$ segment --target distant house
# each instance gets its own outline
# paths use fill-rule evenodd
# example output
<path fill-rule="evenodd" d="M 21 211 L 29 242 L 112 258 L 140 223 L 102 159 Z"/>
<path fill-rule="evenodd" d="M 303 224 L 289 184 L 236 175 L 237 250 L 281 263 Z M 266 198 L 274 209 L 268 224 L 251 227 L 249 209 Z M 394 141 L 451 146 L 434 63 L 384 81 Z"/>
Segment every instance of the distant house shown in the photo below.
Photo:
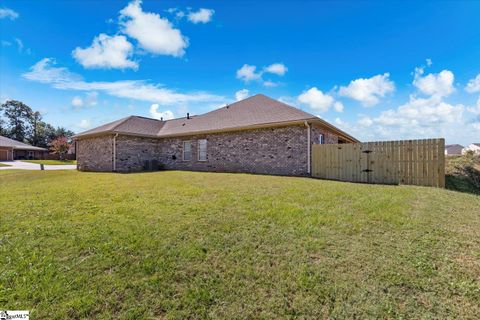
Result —
<path fill-rule="evenodd" d="M 474 152 L 476 154 L 480 154 L 480 143 L 473 143 L 468 146 L 464 148 L 463 147 L 462 154 L 465 154 L 470 151 Z"/>
<path fill-rule="evenodd" d="M 0 161 L 7 161 L 29 159 L 37 159 L 42 158 L 48 151 L 47 149 L 33 146 L 23 143 L 0 135 Z"/>
<path fill-rule="evenodd" d="M 157 164 L 165 169 L 226 172 L 240 172 L 285 175 L 297 175 L 304 176 L 310 174 L 312 144 L 354 143 L 359 141 L 333 125 L 313 115 L 263 95 L 256 95 L 249 98 L 201 115 L 167 120 L 159 120 L 136 116 L 131 116 L 75 135 L 78 170 L 90 171 L 116 171 L 123 172 L 138 171 L 153 167 Z"/>
<path fill-rule="evenodd" d="M 445 148 L 445 155 L 449 156 L 460 155 L 462 154 L 462 149 L 463 151 L 464 146 L 457 144 L 452 144 L 450 145 L 446 145 Z"/>

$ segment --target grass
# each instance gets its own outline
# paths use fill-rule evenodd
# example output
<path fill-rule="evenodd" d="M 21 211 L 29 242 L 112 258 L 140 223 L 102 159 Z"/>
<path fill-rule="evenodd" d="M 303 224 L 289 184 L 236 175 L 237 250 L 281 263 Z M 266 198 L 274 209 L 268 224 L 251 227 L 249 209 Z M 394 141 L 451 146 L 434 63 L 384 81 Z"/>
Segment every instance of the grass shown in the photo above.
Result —
<path fill-rule="evenodd" d="M 22 160 L 23 162 L 27 162 L 31 163 L 49 165 L 74 165 L 77 163 L 76 160 Z"/>
<path fill-rule="evenodd" d="M 101 319 L 270 318 L 407 318 L 476 318 L 480 312 L 480 197 L 470 194 L 432 188 L 354 184 L 310 179 L 251 175 L 180 172 L 174 171 L 136 174 L 86 173 L 71 171 L 0 171 L 0 309 L 29 310 L 34 319 L 69 319 L 90 318 Z"/>
<path fill-rule="evenodd" d="M 1 163 L 0 162 L 0 167 L 8 167 L 9 165 Z"/>
<path fill-rule="evenodd" d="M 480 156 L 471 154 L 468 154 L 463 156 L 446 157 L 446 188 L 459 191 L 472 193 L 476 194 L 480 194 Z"/>

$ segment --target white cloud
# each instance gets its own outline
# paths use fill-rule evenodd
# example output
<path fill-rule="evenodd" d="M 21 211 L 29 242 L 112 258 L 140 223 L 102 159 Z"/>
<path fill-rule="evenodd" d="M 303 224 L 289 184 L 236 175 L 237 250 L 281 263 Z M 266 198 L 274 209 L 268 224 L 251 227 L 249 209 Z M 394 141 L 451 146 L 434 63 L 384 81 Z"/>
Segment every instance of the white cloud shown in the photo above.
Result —
<path fill-rule="evenodd" d="M 140 46 L 145 50 L 153 54 L 170 55 L 177 57 L 183 56 L 188 45 L 188 39 L 184 37 L 179 29 L 175 29 L 168 19 L 161 17 L 158 13 L 144 12 L 141 7 L 142 0 L 134 0 L 128 4 L 125 8 L 120 11 L 120 23 L 122 27 L 122 32 L 137 40 Z"/>
<path fill-rule="evenodd" d="M 344 108 L 344 106 L 340 101 L 336 101 L 333 106 L 334 110 L 338 112 L 343 112 Z"/>
<path fill-rule="evenodd" d="M 444 97 L 450 95 L 454 90 L 453 84 L 454 82 L 454 76 L 452 72 L 448 70 L 444 70 L 437 74 L 429 74 L 426 76 L 422 76 L 424 72 L 423 68 L 416 68 L 415 73 L 415 77 L 413 83 L 415 87 L 416 87 L 424 94 L 431 96 L 436 95 L 434 96 Z"/>
<path fill-rule="evenodd" d="M 463 112 L 465 108 L 462 104 L 453 105 L 443 101 L 441 97 L 437 96 L 433 96 L 426 98 L 421 98 L 411 95 L 409 101 L 396 109 L 392 109 L 381 112 L 379 116 L 375 117 L 361 117 L 357 124 L 364 127 L 370 127 L 369 132 L 374 135 L 378 135 L 390 138 L 393 136 L 397 138 L 420 138 L 440 136 L 445 134 L 445 130 L 453 128 L 463 123 Z"/>
<path fill-rule="evenodd" d="M 331 95 L 325 94 L 320 90 L 315 87 L 312 87 L 298 96 L 298 102 L 308 105 L 311 109 L 316 110 L 320 112 L 326 112 L 334 104 L 335 100 Z"/>
<path fill-rule="evenodd" d="M 159 105 L 157 104 L 152 104 L 150 108 L 150 114 L 152 118 L 160 120 L 161 119 L 165 120 L 169 120 L 174 118 L 174 115 L 172 111 L 168 110 L 161 112 L 158 111 Z"/>
<path fill-rule="evenodd" d="M 86 97 L 85 102 L 87 106 L 96 106 L 98 102 L 97 100 L 98 96 L 98 93 L 96 92 L 90 92 L 86 94 Z"/>
<path fill-rule="evenodd" d="M 7 19 L 14 20 L 19 17 L 19 14 L 13 10 L 8 8 L 0 8 L 0 19 Z"/>
<path fill-rule="evenodd" d="M 274 63 L 264 68 L 264 72 L 266 72 L 282 76 L 288 71 L 288 69 L 284 64 L 280 63 Z"/>
<path fill-rule="evenodd" d="M 207 23 L 211 20 L 213 15 L 215 11 L 211 9 L 209 9 L 201 8 L 199 11 L 195 12 L 190 12 L 188 15 L 188 20 L 193 23 L 195 24 L 200 23 Z"/>
<path fill-rule="evenodd" d="M 242 89 L 238 91 L 235 94 L 236 101 L 238 101 L 246 99 L 249 95 L 249 90 L 246 89 Z"/>
<path fill-rule="evenodd" d="M 90 120 L 86 119 L 82 119 L 78 125 L 76 126 L 82 129 L 87 129 L 91 127 L 91 123 Z"/>
<path fill-rule="evenodd" d="M 266 87 L 276 87 L 280 85 L 280 83 L 271 81 L 269 80 L 267 80 L 263 82 L 262 85 Z"/>
<path fill-rule="evenodd" d="M 23 42 L 20 40 L 22 39 L 16 38 L 14 39 L 17 45 L 19 52 L 22 52 L 24 48 Z"/>
<path fill-rule="evenodd" d="M 125 80 L 109 82 L 88 82 L 83 80 L 81 76 L 71 72 L 67 69 L 63 67 L 56 67 L 54 59 L 48 58 L 44 58 L 31 67 L 30 71 L 21 75 L 27 79 L 33 81 L 49 84 L 55 88 L 65 90 L 94 91 L 103 92 L 112 96 L 150 102 L 165 105 L 180 105 L 190 103 L 197 103 L 226 102 L 224 97 L 203 92 L 181 93 L 172 90 L 165 87 L 142 80 Z"/>
<path fill-rule="evenodd" d="M 262 77 L 264 73 L 268 73 L 277 75 L 282 76 L 286 73 L 288 69 L 284 64 L 279 63 L 275 63 L 268 66 L 262 68 L 262 70 L 257 71 L 257 66 L 253 65 L 244 64 L 241 68 L 237 70 L 236 75 L 237 79 L 239 79 L 247 83 L 254 80 L 261 81 L 263 86 L 268 87 L 276 87 L 280 83 L 269 80 L 264 81 Z"/>
<path fill-rule="evenodd" d="M 85 98 L 83 98 L 79 96 L 75 96 L 72 100 L 71 104 L 76 108 L 80 108 L 84 106 L 93 107 L 91 106 L 96 106 L 98 103 L 97 98 L 99 93 L 95 92 L 88 92 L 85 94 Z"/>
<path fill-rule="evenodd" d="M 471 107 L 467 108 L 467 111 L 480 116 L 480 98 L 479 98 L 476 103 L 476 106 L 475 107 Z"/>
<path fill-rule="evenodd" d="M 11 46 L 12 43 L 8 41 L 4 40 L 1 40 L 1 44 L 4 48 L 5 47 Z"/>
<path fill-rule="evenodd" d="M 14 38 L 14 41 L 17 46 L 18 52 L 20 53 L 24 53 L 29 55 L 31 54 L 31 50 L 30 48 L 26 48 L 25 50 L 25 47 L 21 39 L 17 38 Z M 11 45 L 11 43 L 10 42 L 6 42 L 6 44 Z"/>
<path fill-rule="evenodd" d="M 470 79 L 465 89 L 467 92 L 472 93 L 480 92 L 480 74 L 478 74 L 474 79 Z"/>
<path fill-rule="evenodd" d="M 249 82 L 253 80 L 260 80 L 262 76 L 262 72 L 256 72 L 256 66 L 245 64 L 236 72 L 236 77 L 241 80 L 245 82 Z"/>
<path fill-rule="evenodd" d="M 72 106 L 76 107 L 79 108 L 77 107 L 82 107 L 83 105 L 83 101 L 81 97 L 77 96 L 75 96 L 72 100 L 71 102 Z"/>
<path fill-rule="evenodd" d="M 373 120 L 371 118 L 364 116 L 362 116 L 358 121 L 358 122 L 360 125 L 365 127 L 369 127 L 373 124 Z"/>
<path fill-rule="evenodd" d="M 382 75 L 377 75 L 373 77 L 366 79 L 362 78 L 351 81 L 347 87 L 340 87 L 339 94 L 361 102 L 364 106 L 368 107 L 373 106 L 379 103 L 379 99 L 384 97 L 388 93 L 393 92 L 395 88 L 394 82 L 389 79 L 389 73 L 386 73 Z"/>
<path fill-rule="evenodd" d="M 72 54 L 75 59 L 86 68 L 101 68 L 110 69 L 114 68 L 123 69 L 129 68 L 136 69 L 138 68 L 138 63 L 129 59 L 133 52 L 133 45 L 129 42 L 125 36 L 121 35 L 111 36 L 101 33 L 99 36 L 95 37 L 90 47 L 84 48 L 77 47 L 77 48 L 73 50 Z"/>
<path fill-rule="evenodd" d="M 342 127 L 344 127 L 348 124 L 342 120 L 341 119 L 337 117 L 334 121 L 337 126 Z"/>

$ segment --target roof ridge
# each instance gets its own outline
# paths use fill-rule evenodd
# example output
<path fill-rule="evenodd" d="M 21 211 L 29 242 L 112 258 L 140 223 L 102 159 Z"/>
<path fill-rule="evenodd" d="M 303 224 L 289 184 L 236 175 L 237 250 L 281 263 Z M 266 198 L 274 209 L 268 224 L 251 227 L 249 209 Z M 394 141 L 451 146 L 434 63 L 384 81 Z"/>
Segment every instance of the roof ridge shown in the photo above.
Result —
<path fill-rule="evenodd" d="M 131 116 L 125 117 L 126 118 L 120 120 L 114 127 L 112 127 L 110 131 L 112 131 L 112 132 L 118 127 L 123 124 L 130 119 L 136 117 L 132 115 Z"/>

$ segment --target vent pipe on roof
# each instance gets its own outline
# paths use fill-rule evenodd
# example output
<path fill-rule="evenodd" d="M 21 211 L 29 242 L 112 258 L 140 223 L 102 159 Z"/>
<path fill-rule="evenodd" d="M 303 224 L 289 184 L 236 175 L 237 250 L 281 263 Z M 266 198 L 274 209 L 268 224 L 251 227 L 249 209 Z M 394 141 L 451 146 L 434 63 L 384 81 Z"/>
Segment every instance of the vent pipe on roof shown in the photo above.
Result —
<path fill-rule="evenodd" d="M 160 120 L 163 121 L 163 117 L 162 116 Z"/>
<path fill-rule="evenodd" d="M 187 119 L 190 119 L 190 116 L 188 112 L 187 115 Z"/>

